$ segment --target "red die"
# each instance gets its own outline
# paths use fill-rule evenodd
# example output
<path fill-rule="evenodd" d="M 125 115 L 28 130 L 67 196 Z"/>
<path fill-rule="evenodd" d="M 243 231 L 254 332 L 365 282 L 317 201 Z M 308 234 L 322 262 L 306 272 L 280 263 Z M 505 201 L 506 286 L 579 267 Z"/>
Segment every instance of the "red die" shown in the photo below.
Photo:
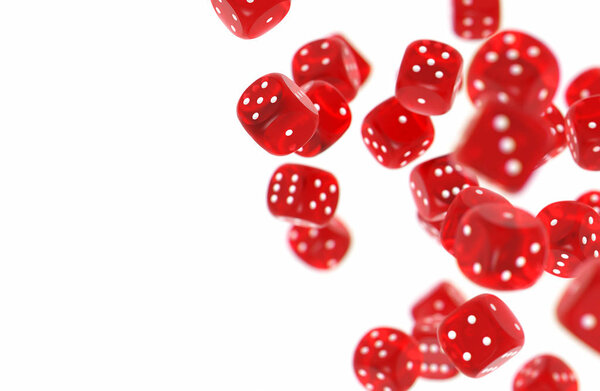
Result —
<path fill-rule="evenodd" d="M 294 79 L 300 86 L 314 80 L 322 80 L 331 84 L 339 90 L 345 97 L 350 102 L 356 95 L 361 83 L 361 77 L 356 59 L 347 44 L 341 39 L 331 37 L 310 42 L 297 51 L 293 58 L 292 65 L 292 70 Z"/>
<path fill-rule="evenodd" d="M 406 49 L 399 72 L 396 85 L 396 97 L 403 106 L 416 113 L 423 115 L 440 115 L 449 111 L 452 105 L 457 92 L 461 84 L 463 60 L 459 52 L 452 47 L 443 43 L 429 40 L 421 40 L 411 43 Z"/>
<path fill-rule="evenodd" d="M 587 170 L 600 171 L 600 96 L 596 95 L 585 99 L 580 100 L 571 106 L 566 115 L 567 123 L 567 130 L 566 137 L 568 146 L 575 161 L 579 166 Z"/>
<path fill-rule="evenodd" d="M 319 114 L 317 130 L 310 140 L 297 151 L 298 154 L 305 157 L 313 157 L 323 152 L 336 142 L 346 131 L 349 127 L 352 119 L 350 109 L 345 98 L 337 89 L 327 82 L 317 80 L 306 84 L 302 87 L 306 94 L 312 101 Z"/>
<path fill-rule="evenodd" d="M 429 292 L 416 303 L 411 310 L 413 318 L 417 321 L 420 319 L 436 315 L 446 315 L 453 311 L 465 302 L 465 299 L 462 293 L 457 290 L 453 285 L 447 282 L 442 282 Z"/>
<path fill-rule="evenodd" d="M 559 302 L 557 310 L 558 317 L 561 323 L 573 334 L 586 344 L 600 353 L 600 263 L 596 260 L 591 260 L 583 265 L 578 272 L 578 277 L 571 283 Z"/>
<path fill-rule="evenodd" d="M 228 28 L 232 33 L 241 38 L 248 39 L 256 38 L 262 35 L 274 27 L 285 17 L 289 10 L 291 4 L 291 0 L 263 0 L 259 1 L 249 0 L 211 0 L 214 9 L 221 20 Z"/>
<path fill-rule="evenodd" d="M 453 12 L 454 30 L 456 34 L 466 39 L 479 39 L 486 38 L 498 30 L 500 22 L 500 0 L 453 0 Z"/>
<path fill-rule="evenodd" d="M 524 335 L 521 325 L 506 304 L 494 295 L 483 294 L 468 301 L 445 318 L 438 330 L 438 339 L 443 350 L 460 372 L 471 377 L 481 377 L 495 370 L 520 351 L 524 343 Z"/>
<path fill-rule="evenodd" d="M 600 191 L 590 191 L 578 197 L 577 201 L 585 204 L 593 208 L 596 212 L 600 214 Z"/>
<path fill-rule="evenodd" d="M 442 245 L 450 254 L 454 254 L 454 247 L 455 239 L 458 233 L 458 228 L 461 220 L 465 213 L 475 206 L 492 203 L 497 203 L 510 205 L 510 202 L 500 195 L 490 190 L 480 187 L 474 186 L 462 190 L 454 199 L 448 208 L 447 213 L 440 230 L 440 237 Z"/>
<path fill-rule="evenodd" d="M 549 106 L 557 89 L 559 80 L 559 69 L 558 62 L 549 48 L 536 39 L 524 33 L 513 31 L 505 31 L 495 35 L 483 44 L 474 57 L 467 74 L 467 91 L 472 101 L 476 103 L 489 94 L 496 95 L 499 100 L 506 102 L 510 101 L 535 114 L 539 114 Z"/>
<path fill-rule="evenodd" d="M 411 387 L 419 375 L 423 357 L 415 340 L 410 336 L 399 330 L 391 328 L 376 328 L 367 333 L 358 344 L 354 356 L 354 369 L 359 381 L 367 390 L 376 391 L 405 391 Z"/>
<path fill-rule="evenodd" d="M 415 203 L 417 207 L 418 212 L 423 219 L 430 221 L 437 221 L 443 219 L 448 208 L 455 196 L 459 194 L 461 190 L 470 186 L 478 186 L 478 181 L 474 176 L 462 167 L 451 162 L 448 155 L 444 155 L 430 160 L 420 164 L 413 169 L 410 176 L 410 185 Z"/>
<path fill-rule="evenodd" d="M 476 283 L 484 287 L 500 290 L 510 290 L 523 289 L 531 286 L 541 277 L 548 254 L 548 235 L 543 224 L 533 216 L 526 212 L 506 204 L 483 204 L 472 208 L 464 214 L 459 225 L 454 247 L 455 255 L 458 264 L 463 274 Z"/>
<path fill-rule="evenodd" d="M 286 155 L 294 152 L 308 142 L 315 132 L 319 119 L 319 115 L 313 104 L 298 85 L 282 74 L 272 73 L 258 79 L 241 95 L 237 107 L 237 115 L 244 128 L 255 141 L 268 152 L 275 155 Z"/>
<path fill-rule="evenodd" d="M 445 317 L 441 315 L 434 315 L 428 317 L 422 318 L 418 320 L 414 327 L 412 335 L 418 343 L 419 349 L 423 354 L 424 359 L 421 368 L 420 375 L 425 378 L 432 379 L 447 379 L 456 376 L 458 372 L 455 367 L 446 355 L 440 348 L 437 337 L 437 329 Z"/>
<path fill-rule="evenodd" d="M 572 106 L 576 101 L 600 94 L 600 68 L 596 67 L 587 70 L 578 75 L 575 79 L 571 81 L 566 90 L 566 101 L 568 106 Z"/>
<path fill-rule="evenodd" d="M 373 109 L 365 118 L 362 127 L 362 134 L 364 142 L 371 153 L 383 166 L 390 168 L 398 168 L 403 167 L 424 153 L 430 147 L 434 137 L 434 127 L 429 117 L 419 115 L 408 110 L 398 103 L 395 98 L 390 98 Z"/>
<path fill-rule="evenodd" d="M 516 106 L 504 104 L 494 100 L 489 100 L 480 108 L 478 114 L 471 120 L 461 142 L 454 155 L 455 159 L 510 191 L 517 191 L 523 187 L 536 168 L 542 164 L 546 155 L 551 149 L 552 139 L 546 123 L 539 115 L 529 115 L 523 112 Z"/>
<path fill-rule="evenodd" d="M 531 360 L 522 367 L 515 377 L 513 385 L 513 391 L 578 391 L 578 386 L 577 379 L 572 369 L 559 358 L 551 355 L 540 355 Z"/>
<path fill-rule="evenodd" d="M 565 131 L 566 125 L 564 117 L 558 108 L 553 104 L 543 112 L 542 117 L 546 122 L 551 136 L 550 148 L 547 152 L 544 160 L 547 161 L 561 153 L 566 147 L 566 138 Z"/>
<path fill-rule="evenodd" d="M 338 183 L 335 177 L 329 172 L 308 166 L 293 164 L 286 164 L 279 167 L 272 176 L 267 195 L 269 211 L 275 216 L 291 220 L 294 224 L 323 226 L 331 220 L 335 212 L 339 198 Z"/>
<path fill-rule="evenodd" d="M 308 265 L 318 269 L 330 269 L 338 265 L 345 255 L 350 245 L 350 233 L 344 224 L 338 219 L 334 217 L 326 226 L 318 228 L 316 227 L 294 226 L 290 229 L 288 236 L 289 245 L 297 256 Z"/>
<path fill-rule="evenodd" d="M 363 85 L 368 78 L 371 72 L 371 67 L 368 61 L 364 57 L 343 35 L 339 34 L 335 34 L 330 37 L 333 38 L 337 38 L 343 41 L 347 45 L 351 52 L 354 56 L 356 60 L 360 77 L 360 84 Z"/>
<path fill-rule="evenodd" d="M 574 201 L 563 201 L 548 205 L 536 216 L 545 226 L 549 234 L 551 254 L 546 263 L 546 271 L 560 277 L 572 278 L 576 269 L 585 259 L 593 257 L 600 258 L 600 215 L 587 205 Z"/>

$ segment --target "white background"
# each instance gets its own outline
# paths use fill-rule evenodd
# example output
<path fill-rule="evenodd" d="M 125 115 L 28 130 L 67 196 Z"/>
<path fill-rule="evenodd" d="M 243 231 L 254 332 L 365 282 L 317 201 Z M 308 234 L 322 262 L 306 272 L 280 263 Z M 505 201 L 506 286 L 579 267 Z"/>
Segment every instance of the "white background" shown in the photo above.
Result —
<path fill-rule="evenodd" d="M 448 0 L 295 1 L 282 25 L 253 42 L 235 38 L 219 21 L 208 0 L 5 0 L 0 3 L 0 390 L 361 390 L 351 366 L 354 346 L 369 328 L 387 324 L 410 332 L 409 306 L 441 279 L 450 279 L 470 297 L 485 292 L 462 277 L 451 257 L 418 227 L 407 181 L 412 165 L 399 171 L 380 167 L 361 142 L 360 123 L 370 108 L 392 95 L 402 54 L 409 41 L 425 38 L 441 40 L 457 47 L 468 61 L 478 44 L 459 40 L 451 32 Z M 344 32 L 373 64 L 373 75 L 351 106 L 355 120 L 344 138 L 323 155 L 313 159 L 270 156 L 254 143 L 238 122 L 234 111 L 240 94 L 256 78 L 270 72 L 290 73 L 291 56 L 302 44 L 336 31 Z M 339 178 L 341 195 L 338 213 L 354 233 L 352 250 L 339 269 L 325 274 L 310 270 L 292 256 L 285 241 L 288 225 L 271 217 L 266 208 L 266 189 L 271 173 L 284 162 L 301 162 L 329 170 Z M 537 353 L 550 352 L 562 356 L 578 371 L 582 390 L 598 390 L 600 356 L 577 342 L 557 325 L 554 307 L 567 282 L 547 274 L 536 287 L 524 292 L 500 294 L 524 325 L 527 340 L 524 350 L 500 370 L 478 381 L 462 377 L 442 384 L 419 379 L 413 390 L 508 390 L 518 367 Z M 599 62 L 597 17 L 600 7 L 592 1 L 504 0 L 504 26 L 530 30 L 554 49 L 562 64 L 562 86 L 579 71 Z M 579 170 L 567 152 L 542 168 L 524 192 L 510 199 L 535 214 L 549 202 L 573 198 L 599 184 L 599 174 Z M 450 114 L 434 118 L 437 140 L 421 161 L 451 151 L 472 108 L 462 93 Z M 556 101 L 564 109 L 562 90 Z"/>

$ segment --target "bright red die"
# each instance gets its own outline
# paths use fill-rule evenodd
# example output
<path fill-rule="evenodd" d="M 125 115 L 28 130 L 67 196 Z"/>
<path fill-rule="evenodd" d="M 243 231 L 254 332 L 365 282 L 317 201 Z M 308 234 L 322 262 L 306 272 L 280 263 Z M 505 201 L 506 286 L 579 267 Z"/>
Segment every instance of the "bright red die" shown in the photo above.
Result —
<path fill-rule="evenodd" d="M 498 99 L 504 102 L 511 102 L 534 114 L 539 114 L 549 106 L 557 89 L 559 80 L 559 69 L 558 62 L 549 48 L 536 39 L 524 33 L 513 31 L 505 31 L 495 35 L 485 42 L 475 55 L 467 74 L 467 90 L 471 100 L 476 104 L 488 95 L 496 95 Z"/>
<path fill-rule="evenodd" d="M 413 113 L 405 108 L 394 98 L 390 98 L 373 109 L 365 118 L 362 127 L 362 136 L 367 148 L 380 164 L 388 168 L 398 168 L 403 167 L 423 154 L 432 144 L 434 137 L 434 127 L 429 117 Z"/>
<path fill-rule="evenodd" d="M 591 96 L 598 95 L 600 94 L 600 68 L 595 67 L 585 71 L 578 75 L 575 79 L 571 81 L 566 90 L 566 102 L 569 107 L 579 100 L 587 98 Z"/>
<path fill-rule="evenodd" d="M 275 155 L 286 155 L 294 152 L 308 142 L 315 132 L 318 124 L 319 116 L 313 104 L 303 91 L 291 80 L 282 74 L 272 73 L 258 79 L 241 95 L 237 107 L 237 114 L 240 121 L 247 132 L 258 144 L 268 152 Z"/>
<path fill-rule="evenodd" d="M 421 368 L 420 375 L 425 378 L 432 379 L 448 379 L 457 375 L 458 371 L 446 355 L 440 348 L 437 337 L 437 329 L 445 317 L 441 315 L 435 315 L 423 318 L 418 320 L 413 329 L 413 336 L 417 342 L 420 350 L 423 354 L 424 359 Z"/>
<path fill-rule="evenodd" d="M 505 303 L 495 296 L 487 294 L 483 294 L 470 300 L 447 316 L 438 329 L 438 339 L 441 347 L 459 371 L 470 377 L 481 377 L 494 371 L 519 352 L 524 344 L 524 333 L 518 320 Z"/>
<path fill-rule="evenodd" d="M 575 161 L 579 166 L 587 170 L 600 171 L 600 96 L 596 95 L 585 99 L 580 100 L 571 106 L 566 115 L 567 125 L 566 137 L 568 146 Z"/>
<path fill-rule="evenodd" d="M 313 225 L 322 226 L 327 224 L 332 219 L 337 206 L 339 195 L 339 186 L 335 177 L 329 172 L 308 166 L 293 164 L 284 164 L 277 169 L 273 175 L 270 182 L 267 196 L 269 211 L 277 217 L 288 219 L 298 225 Z"/>
<path fill-rule="evenodd" d="M 335 34 L 330 37 L 333 38 L 337 38 L 342 40 L 347 45 L 351 52 L 354 56 L 356 60 L 360 77 L 360 84 L 361 86 L 365 83 L 369 76 L 371 72 L 371 67 L 368 61 L 364 57 L 347 39 L 347 38 L 340 34 Z"/>
<path fill-rule="evenodd" d="M 596 212 L 600 214 L 600 191 L 594 190 L 596 191 L 590 191 L 580 196 L 577 200 L 577 201 L 585 204 L 593 208 Z"/>
<path fill-rule="evenodd" d="M 358 67 L 357 61 L 347 44 L 341 39 L 331 37 L 310 42 L 297 51 L 293 58 L 292 65 L 292 71 L 294 80 L 300 85 L 307 83 L 314 80 L 322 80 L 331 84 L 339 90 L 349 102 L 355 97 L 361 84 L 361 76 Z"/>
<path fill-rule="evenodd" d="M 459 165 L 455 164 L 449 159 L 449 155 L 445 155 L 427 161 L 416 166 L 412 171 L 410 177 L 410 186 L 417 209 L 420 216 L 429 221 L 437 221 L 443 219 L 448 208 L 455 196 L 459 194 L 461 190 L 470 186 L 478 186 L 478 181 L 471 173 L 464 169 Z"/>
<path fill-rule="evenodd" d="M 440 232 L 440 237 L 442 245 L 450 254 L 454 254 L 454 247 L 455 239 L 458 233 L 458 228 L 461 220 L 465 213 L 475 206 L 492 203 L 497 203 L 510 205 L 510 202 L 500 195 L 490 190 L 481 187 L 473 186 L 461 191 L 454 199 L 448 208 L 446 216 L 442 224 Z"/>
<path fill-rule="evenodd" d="M 583 265 L 578 272 L 578 277 L 571 283 L 559 302 L 557 310 L 558 317 L 563 326 L 583 342 L 600 353 L 600 262 L 594 259 Z"/>
<path fill-rule="evenodd" d="M 423 357 L 415 340 L 410 336 L 399 330 L 391 328 L 377 328 L 368 332 L 360 341 L 355 351 L 354 358 L 354 370 L 360 382 L 367 390 L 376 391 L 401 391 L 408 390 L 413 384 L 419 375 Z"/>
<path fill-rule="evenodd" d="M 417 321 L 420 319 L 437 315 L 446 315 L 453 311 L 465 302 L 465 298 L 462 293 L 457 290 L 453 285 L 447 282 L 442 282 L 434 288 L 423 297 L 413 306 L 411 311 L 414 320 Z"/>
<path fill-rule="evenodd" d="M 543 112 L 542 117 L 546 122 L 551 136 L 551 141 L 550 148 L 546 154 L 544 160 L 547 161 L 558 155 L 566 148 L 566 136 L 565 132 L 566 126 L 565 118 L 557 107 L 553 104 Z"/>
<path fill-rule="evenodd" d="M 557 276 L 567 278 L 573 277 L 576 269 L 585 260 L 592 257 L 600 258 L 600 215 L 587 205 L 574 201 L 563 201 L 548 205 L 536 216 L 545 226 L 549 234 L 551 254 L 546 263 L 546 271 Z"/>
<path fill-rule="evenodd" d="M 463 60 L 459 52 L 449 45 L 439 42 L 428 40 L 418 40 L 408 46 L 403 57 L 396 84 L 396 97 L 403 106 L 416 113 L 423 115 L 440 115 L 449 111 L 453 103 L 457 92 L 461 84 Z"/>
<path fill-rule="evenodd" d="M 296 255 L 308 265 L 318 269 L 329 269 L 333 268 L 339 264 L 345 255 L 350 245 L 350 233 L 344 224 L 338 219 L 334 217 L 328 224 L 323 227 L 292 226 L 288 235 L 288 241 L 290 246 Z"/>
<path fill-rule="evenodd" d="M 488 37 L 498 30 L 500 22 L 500 0 L 453 0 L 453 24 L 454 30 L 457 35 L 466 39 L 480 39 Z"/>
<path fill-rule="evenodd" d="M 514 290 L 527 288 L 533 285 L 542 275 L 549 250 L 548 235 L 544 226 L 541 222 L 527 212 L 506 204 L 493 203 L 476 206 L 466 212 L 460 222 L 454 246 L 454 254 L 461 271 L 472 281 L 484 287 L 500 290 Z"/>
<path fill-rule="evenodd" d="M 249 0 L 211 0 L 212 5 L 220 19 L 231 32 L 240 38 L 249 39 L 257 38 L 273 28 L 287 15 L 291 4 L 291 0 L 263 0 L 259 1 Z"/>
<path fill-rule="evenodd" d="M 567 364 L 557 357 L 552 355 L 541 355 L 534 358 L 525 364 L 516 375 L 513 384 L 513 391 L 578 391 L 578 382 L 575 373 Z"/>
<path fill-rule="evenodd" d="M 313 103 L 319 114 L 317 130 L 309 141 L 298 150 L 297 154 L 306 157 L 313 157 L 323 152 L 336 142 L 346 131 L 350 126 L 352 118 L 349 106 L 345 98 L 337 89 L 327 82 L 316 80 L 308 83 L 302 87 L 306 94 Z"/>

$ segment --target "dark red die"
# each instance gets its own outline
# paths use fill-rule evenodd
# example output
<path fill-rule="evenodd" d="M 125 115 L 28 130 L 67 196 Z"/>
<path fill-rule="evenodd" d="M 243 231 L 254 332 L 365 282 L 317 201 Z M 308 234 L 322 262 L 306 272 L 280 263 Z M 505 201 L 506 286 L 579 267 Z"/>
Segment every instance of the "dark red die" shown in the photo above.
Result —
<path fill-rule="evenodd" d="M 457 375 L 458 371 L 447 356 L 440 348 L 437 337 L 437 329 L 445 317 L 441 315 L 432 315 L 418 320 L 413 329 L 413 336 L 417 342 L 420 350 L 423 355 L 424 359 L 421 365 L 420 375 L 425 378 L 432 379 L 448 379 Z"/>
<path fill-rule="evenodd" d="M 288 219 L 297 225 L 313 225 L 322 226 L 327 224 L 332 219 L 337 206 L 339 195 L 339 186 L 335 177 L 329 172 L 312 167 L 296 164 L 286 164 L 279 167 L 273 175 L 270 182 L 267 196 L 268 206 L 271 213 L 277 217 Z"/>
<path fill-rule="evenodd" d="M 587 170 L 600 171 L 600 96 L 596 95 L 585 99 L 580 100 L 571 106 L 566 115 L 567 125 L 566 137 L 568 146 L 575 161 L 579 166 Z"/>
<path fill-rule="evenodd" d="M 347 39 L 347 38 L 340 34 L 335 34 L 330 37 L 333 38 L 337 38 L 342 40 L 347 45 L 351 52 L 354 56 L 356 60 L 360 77 L 360 84 L 361 86 L 365 83 L 369 76 L 371 72 L 371 67 L 368 61 L 364 57 Z"/>
<path fill-rule="evenodd" d="M 566 125 L 565 118 L 557 107 L 553 104 L 543 112 L 542 117 L 546 122 L 551 138 L 550 148 L 546 154 L 544 160 L 547 161 L 561 153 L 567 146 L 565 133 Z"/>
<path fill-rule="evenodd" d="M 391 328 L 377 328 L 370 331 L 361 339 L 355 351 L 354 358 L 354 371 L 360 382 L 368 391 L 405 391 L 411 387 L 419 375 L 423 357 L 418 348 L 417 342 L 410 336 L 399 330 Z"/>
<path fill-rule="evenodd" d="M 583 261 L 591 257 L 600 258 L 600 215 L 589 206 L 575 201 L 563 201 L 548 205 L 536 216 L 545 226 L 549 234 L 551 254 L 546 263 L 546 271 L 557 276 L 567 278 L 573 277 L 575 271 Z"/>
<path fill-rule="evenodd" d="M 461 191 L 453 200 L 448 209 L 440 230 L 440 237 L 442 245 L 450 254 L 454 254 L 454 247 L 455 239 L 458 233 L 458 228 L 461 220 L 465 213 L 475 206 L 492 203 L 497 203 L 510 205 L 510 202 L 500 195 L 490 190 L 481 187 L 473 186 Z"/>
<path fill-rule="evenodd" d="M 288 235 L 288 241 L 290 246 L 296 255 L 308 265 L 318 269 L 329 269 L 333 268 L 339 264 L 345 255 L 350 245 L 350 233 L 344 224 L 338 219 L 334 217 L 326 226 L 319 227 L 292 226 Z"/>
<path fill-rule="evenodd" d="M 453 285 L 448 282 L 441 282 L 417 302 L 412 308 L 411 312 L 414 320 L 417 321 L 422 318 L 429 317 L 435 315 L 446 315 L 453 311 L 465 302 L 465 298 L 462 293 L 457 290 Z"/>
<path fill-rule="evenodd" d="M 513 391 L 578 391 L 578 382 L 575 373 L 567 364 L 557 357 L 552 355 L 540 355 L 527 362 L 519 371 L 516 376 L 513 383 Z"/>
<path fill-rule="evenodd" d="M 494 371 L 519 352 L 524 344 L 524 333 L 518 320 L 505 303 L 495 296 L 486 294 L 475 297 L 467 302 L 446 317 L 438 329 L 438 339 L 441 347 L 459 371 L 470 377 L 481 377 Z"/>
<path fill-rule="evenodd" d="M 594 259 L 587 262 L 579 269 L 577 278 L 571 283 L 559 302 L 557 311 L 558 317 L 563 326 L 583 342 L 593 349 L 600 353 L 600 262 Z"/>
<path fill-rule="evenodd" d="M 440 42 L 428 40 L 418 40 L 408 46 L 403 57 L 396 84 L 396 97 L 403 106 L 416 113 L 423 115 L 440 115 L 449 111 L 453 103 L 457 92 L 461 84 L 463 60 L 459 52 L 451 46 Z"/>
<path fill-rule="evenodd" d="M 416 166 L 412 171 L 410 177 L 410 185 L 414 200 L 419 214 L 425 219 L 431 221 L 441 221 L 445 216 L 446 211 L 453 200 L 455 196 L 459 194 L 461 190 L 470 186 L 478 186 L 478 181 L 471 173 L 464 169 L 459 165 L 455 164 L 449 159 L 449 155 L 445 155 L 427 161 Z"/>
<path fill-rule="evenodd" d="M 534 114 L 539 114 L 549 106 L 557 89 L 559 80 L 559 68 L 558 63 L 552 52 L 541 42 L 525 33 L 514 31 L 504 31 L 495 35 L 485 42 L 475 55 L 467 74 L 467 91 L 472 101 L 476 104 L 488 95 L 495 95 L 500 100 L 506 102 L 513 102 L 524 110 L 530 111 Z"/>
<path fill-rule="evenodd" d="M 237 107 L 237 114 L 240 121 L 247 132 L 258 144 L 268 152 L 275 155 L 286 155 L 294 152 L 308 142 L 315 132 L 318 124 L 319 116 L 313 104 L 303 91 L 291 80 L 282 74 L 272 73 L 258 79 L 241 95 Z"/>
<path fill-rule="evenodd" d="M 250 0 L 211 0 L 212 5 L 220 19 L 231 32 L 240 38 L 251 39 L 259 37 L 277 25 L 287 14 L 291 4 L 291 0 L 262 0 L 258 1 Z"/>
<path fill-rule="evenodd" d="M 434 137 L 434 127 L 429 117 L 413 113 L 405 108 L 394 98 L 390 98 L 373 109 L 366 117 L 362 126 L 362 136 L 367 148 L 380 164 L 388 168 L 398 168 L 403 167 L 423 154 L 432 144 Z"/>
<path fill-rule="evenodd" d="M 577 200 L 577 201 L 585 204 L 593 208 L 596 212 L 600 214 L 600 191 L 594 190 L 595 191 L 590 191 L 580 196 Z"/>
<path fill-rule="evenodd" d="M 595 67 L 587 70 L 578 75 L 575 79 L 571 81 L 566 90 L 566 102 L 569 107 L 579 100 L 587 98 L 591 96 L 598 95 L 600 94 L 600 68 Z"/>
<path fill-rule="evenodd" d="M 476 206 L 466 212 L 460 222 L 454 246 L 454 254 L 461 271 L 472 281 L 484 287 L 500 290 L 511 290 L 522 289 L 532 286 L 542 275 L 549 250 L 548 235 L 544 226 L 541 222 L 527 212 L 507 204 L 495 203 Z"/>
<path fill-rule="evenodd" d="M 297 51 L 293 58 L 292 65 L 292 71 L 294 79 L 300 86 L 314 80 L 322 80 L 331 84 L 339 90 L 349 102 L 355 97 L 361 84 L 361 77 L 356 59 L 349 47 L 344 41 L 338 38 L 331 37 L 310 42 Z"/>
<path fill-rule="evenodd" d="M 478 39 L 487 38 L 498 30 L 500 22 L 500 0 L 453 0 L 453 24 L 454 30 L 457 35 L 466 39 Z"/>
<path fill-rule="evenodd" d="M 313 103 L 319 114 L 317 130 L 310 140 L 297 151 L 298 154 L 305 157 L 313 157 L 323 152 L 336 142 L 346 131 L 350 125 L 352 118 L 349 106 L 345 98 L 337 89 L 327 82 L 317 80 L 306 84 L 302 87 L 306 94 Z"/>

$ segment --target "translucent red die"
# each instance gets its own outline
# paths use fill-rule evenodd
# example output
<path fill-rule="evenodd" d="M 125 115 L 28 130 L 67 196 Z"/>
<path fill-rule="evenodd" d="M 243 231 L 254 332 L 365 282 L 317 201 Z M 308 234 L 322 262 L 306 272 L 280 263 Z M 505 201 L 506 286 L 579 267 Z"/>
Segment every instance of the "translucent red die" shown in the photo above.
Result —
<path fill-rule="evenodd" d="M 211 0 L 212 5 L 218 16 L 227 28 L 235 35 L 244 39 L 251 39 L 259 37 L 280 23 L 282 19 L 286 16 L 290 8 L 291 0 L 263 0 L 259 1 L 249 0 Z"/>
<path fill-rule="evenodd" d="M 498 30 L 500 23 L 500 0 L 452 0 L 453 22 L 453 27 L 456 34 L 461 37 L 467 39 L 480 39 L 487 38 Z"/>
<path fill-rule="evenodd" d="M 423 355 L 423 362 L 421 365 L 420 376 L 429 379 L 439 380 L 452 378 L 458 374 L 458 371 L 440 347 L 437 337 L 437 329 L 445 317 L 441 315 L 433 315 L 427 317 L 421 318 L 417 321 L 413 329 L 412 335 L 418 343 L 419 349 Z"/>
<path fill-rule="evenodd" d="M 580 167 L 589 170 L 600 171 L 600 96 L 596 95 L 585 99 L 579 100 L 569 108 L 566 116 L 567 124 L 567 128 L 566 137 L 568 146 L 575 161 Z"/>
<path fill-rule="evenodd" d="M 600 214 L 600 191 L 596 190 L 595 190 L 584 193 L 577 199 L 577 201 L 585 204 L 593 208 L 596 212 Z"/>
<path fill-rule="evenodd" d="M 371 72 L 371 67 L 369 63 L 366 59 L 350 42 L 346 37 L 340 34 L 335 34 L 330 37 L 341 39 L 347 45 L 351 52 L 354 56 L 356 60 L 360 77 L 360 84 L 361 86 L 365 83 L 369 76 Z"/>
<path fill-rule="evenodd" d="M 587 98 L 591 96 L 598 95 L 600 94 L 600 67 L 594 67 L 584 71 L 575 77 L 569 84 L 566 90 L 566 102 L 569 107 L 579 100 Z"/>
<path fill-rule="evenodd" d="M 526 363 L 519 371 L 515 377 L 513 384 L 513 391 L 578 391 L 578 383 L 577 378 L 573 370 L 562 360 L 555 356 L 546 354 L 535 357 Z"/>
<path fill-rule="evenodd" d="M 450 283 L 444 281 L 437 285 L 413 305 L 411 312 L 414 320 L 417 321 L 420 319 L 430 317 L 436 315 L 446 315 L 453 311 L 465 302 L 466 300 L 462 293 Z"/>

